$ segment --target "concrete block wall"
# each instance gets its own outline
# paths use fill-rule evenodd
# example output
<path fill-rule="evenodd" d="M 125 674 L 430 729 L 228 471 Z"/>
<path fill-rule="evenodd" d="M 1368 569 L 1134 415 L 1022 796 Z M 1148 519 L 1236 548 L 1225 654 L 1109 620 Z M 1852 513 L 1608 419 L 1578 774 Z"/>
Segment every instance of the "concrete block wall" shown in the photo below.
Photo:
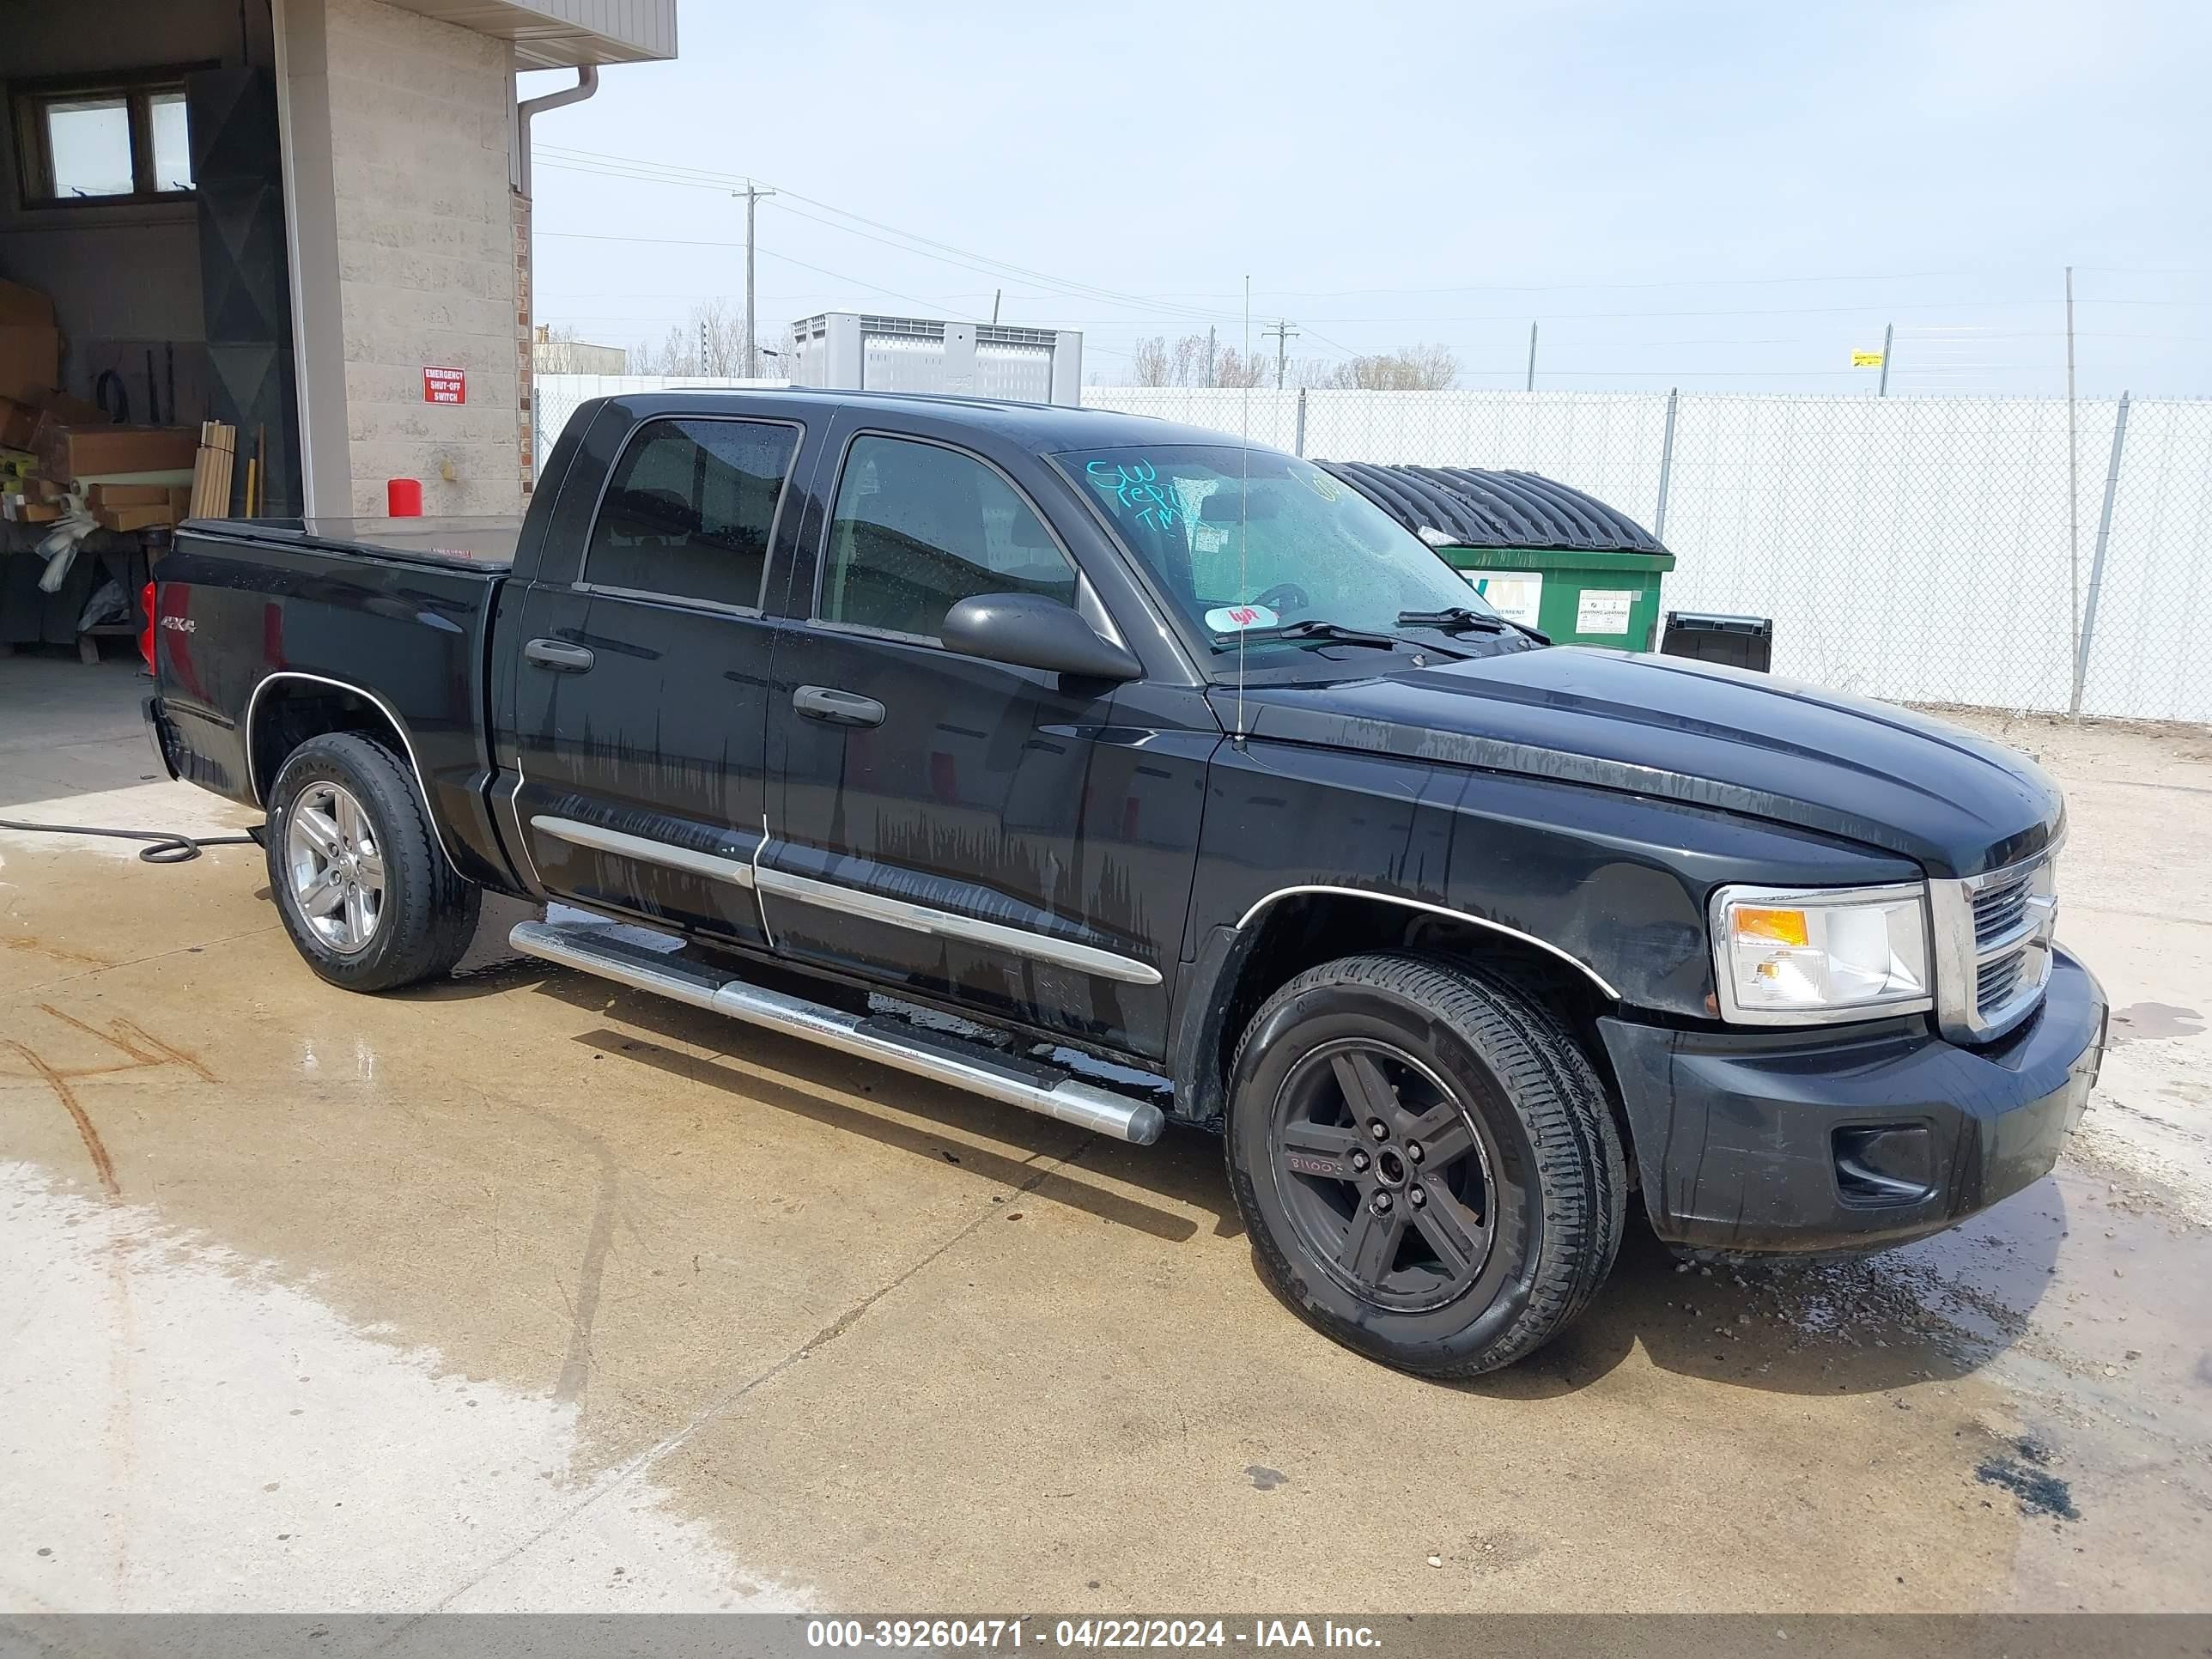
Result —
<path fill-rule="evenodd" d="M 351 508 L 356 516 L 381 515 L 388 477 L 419 478 L 428 514 L 492 514 L 520 512 L 526 453 L 519 441 L 518 276 L 508 161 L 512 52 L 507 43 L 372 0 L 325 0 L 330 149 Z M 423 401 L 423 367 L 459 367 L 466 373 L 466 404 L 457 408 Z"/>

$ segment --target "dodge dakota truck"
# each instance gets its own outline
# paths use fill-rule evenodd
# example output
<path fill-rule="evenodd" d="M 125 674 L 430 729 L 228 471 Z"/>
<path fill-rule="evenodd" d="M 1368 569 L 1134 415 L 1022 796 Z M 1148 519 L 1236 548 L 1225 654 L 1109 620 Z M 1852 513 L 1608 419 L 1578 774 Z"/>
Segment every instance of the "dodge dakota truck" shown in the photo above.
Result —
<path fill-rule="evenodd" d="M 1217 1132 L 1261 1278 L 1329 1338 L 1411 1372 L 1463 1376 L 1512 1363 L 1562 1329 L 1606 1279 L 1634 1193 L 1660 1238 L 1691 1250 L 1801 1252 L 1878 1248 L 1942 1229 L 2039 1179 L 2085 1106 L 2102 1056 L 2106 1003 L 2093 975 L 2053 940 L 2063 799 L 2026 757 L 1912 711 L 1675 658 L 1559 647 L 1497 615 L 1418 536 L 1327 471 L 1212 432 L 1103 411 L 863 392 L 676 391 L 586 404 L 554 447 L 521 524 L 195 521 L 182 528 L 153 586 L 149 726 L 168 773 L 260 809 L 272 901 L 307 965 L 334 986 L 375 993 L 448 971 L 467 945 L 487 890 L 549 907 L 512 933 L 518 951 L 1142 1145 L 1176 1124 Z"/>

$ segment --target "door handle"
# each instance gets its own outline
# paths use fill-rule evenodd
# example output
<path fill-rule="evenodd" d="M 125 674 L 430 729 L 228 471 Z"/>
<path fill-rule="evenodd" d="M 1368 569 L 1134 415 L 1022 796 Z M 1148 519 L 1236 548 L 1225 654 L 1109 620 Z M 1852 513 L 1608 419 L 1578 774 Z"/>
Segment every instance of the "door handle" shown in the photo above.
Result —
<path fill-rule="evenodd" d="M 595 654 L 588 648 L 558 640 L 538 638 L 527 641 L 522 653 L 527 660 L 555 672 L 580 672 L 589 670 L 595 662 Z"/>
<path fill-rule="evenodd" d="M 796 689 L 792 700 L 794 709 L 802 715 L 835 724 L 871 727 L 880 726 L 885 716 L 885 707 L 879 701 L 841 690 L 804 684 Z"/>

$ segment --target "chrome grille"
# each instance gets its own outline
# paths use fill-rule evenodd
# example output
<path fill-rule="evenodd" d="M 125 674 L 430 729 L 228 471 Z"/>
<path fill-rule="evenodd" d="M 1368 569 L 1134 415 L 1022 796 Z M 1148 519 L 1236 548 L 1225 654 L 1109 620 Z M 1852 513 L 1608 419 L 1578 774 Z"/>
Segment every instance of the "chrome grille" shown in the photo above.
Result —
<path fill-rule="evenodd" d="M 1997 957 L 1978 963 L 1976 988 L 1976 1006 L 1978 1013 L 1985 1017 L 2003 1007 L 2019 987 L 2028 951 L 2022 946 Z"/>
<path fill-rule="evenodd" d="M 1936 957 L 1936 1009 L 1940 1027 L 1952 1041 L 1970 1043 L 1993 1042 L 2016 1027 L 2039 1006 L 2050 972 L 2057 912 L 2054 846 L 2027 860 L 1979 877 L 1930 880 L 1931 919 Z"/>
<path fill-rule="evenodd" d="M 2032 883 L 2032 872 L 1975 895 L 1972 902 L 1977 947 L 1984 946 L 2018 928 L 2026 914 Z"/>

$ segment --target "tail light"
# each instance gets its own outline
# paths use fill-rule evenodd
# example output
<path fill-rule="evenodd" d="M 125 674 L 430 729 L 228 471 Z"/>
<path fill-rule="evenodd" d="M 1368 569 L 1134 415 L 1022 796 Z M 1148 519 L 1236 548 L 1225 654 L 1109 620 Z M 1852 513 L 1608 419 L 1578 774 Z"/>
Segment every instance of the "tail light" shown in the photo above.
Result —
<path fill-rule="evenodd" d="M 143 586 L 141 597 L 143 620 L 138 642 L 142 656 L 149 672 L 155 670 L 155 645 L 156 583 L 150 580 Z"/>

